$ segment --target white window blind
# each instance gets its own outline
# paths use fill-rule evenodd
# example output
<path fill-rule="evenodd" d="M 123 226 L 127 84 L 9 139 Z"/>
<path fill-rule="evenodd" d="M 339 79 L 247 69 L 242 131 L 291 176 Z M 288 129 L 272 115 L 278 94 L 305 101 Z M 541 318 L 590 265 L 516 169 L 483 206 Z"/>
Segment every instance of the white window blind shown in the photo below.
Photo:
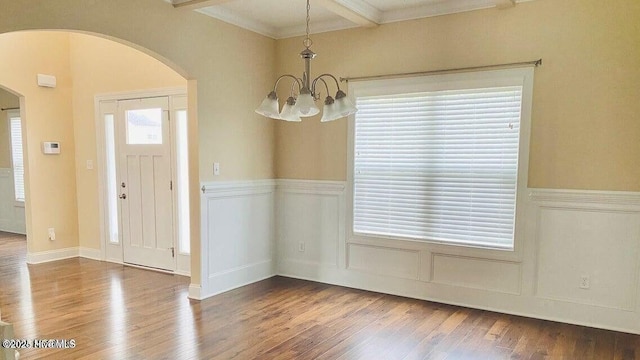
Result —
<path fill-rule="evenodd" d="M 399 93 L 371 96 L 357 96 L 356 100 L 359 111 L 355 114 L 353 188 L 353 233 L 416 239 L 419 240 L 513 249 L 520 124 L 523 85 L 455 89 L 421 92 Z"/>
<path fill-rule="evenodd" d="M 15 116 L 9 115 L 11 144 L 13 168 L 15 197 L 16 201 L 25 202 L 24 176 L 23 148 L 22 143 L 21 120 L 19 116 Z"/>

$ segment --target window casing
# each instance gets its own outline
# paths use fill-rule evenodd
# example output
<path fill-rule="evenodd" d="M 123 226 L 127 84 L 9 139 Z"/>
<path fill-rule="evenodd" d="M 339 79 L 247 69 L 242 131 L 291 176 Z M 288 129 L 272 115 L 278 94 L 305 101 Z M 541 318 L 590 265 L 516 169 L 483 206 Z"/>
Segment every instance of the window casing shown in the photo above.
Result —
<path fill-rule="evenodd" d="M 359 112 L 350 120 L 350 163 L 349 172 L 351 207 L 351 237 L 395 239 L 509 250 L 515 249 L 515 230 L 517 226 L 517 205 L 526 190 L 528 145 L 533 69 L 502 70 L 350 83 Z"/>

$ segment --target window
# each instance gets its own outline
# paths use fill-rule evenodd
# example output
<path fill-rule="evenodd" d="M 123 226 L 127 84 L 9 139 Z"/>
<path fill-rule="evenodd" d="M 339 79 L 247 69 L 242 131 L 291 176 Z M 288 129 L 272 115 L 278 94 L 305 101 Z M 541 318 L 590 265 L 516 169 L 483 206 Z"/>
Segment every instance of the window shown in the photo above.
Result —
<path fill-rule="evenodd" d="M 115 121 L 114 114 L 104 114 L 105 136 L 106 180 L 107 193 L 108 223 L 108 239 L 111 244 L 119 244 L 118 203 L 118 195 L 116 165 Z"/>
<path fill-rule="evenodd" d="M 350 177 L 352 182 L 353 218 L 352 228 L 354 235 L 404 239 L 505 249 L 513 249 L 519 175 L 526 181 L 527 150 L 523 152 L 523 145 L 528 148 L 528 121 L 531 97 L 532 69 L 507 70 L 376 81 L 352 84 L 358 109 L 353 126 L 353 171 Z M 522 142 L 521 128 L 526 128 L 526 139 Z"/>
<path fill-rule="evenodd" d="M 21 119 L 18 111 L 14 112 L 8 112 L 8 116 L 10 128 L 11 148 L 13 169 L 14 181 L 15 200 L 19 202 L 25 202 L 24 173 L 23 149 L 22 140 Z"/>
<path fill-rule="evenodd" d="M 155 145 L 163 143 L 162 134 L 162 108 L 154 108 L 150 109 L 130 110 L 126 112 L 126 118 L 127 144 L 132 145 Z"/>

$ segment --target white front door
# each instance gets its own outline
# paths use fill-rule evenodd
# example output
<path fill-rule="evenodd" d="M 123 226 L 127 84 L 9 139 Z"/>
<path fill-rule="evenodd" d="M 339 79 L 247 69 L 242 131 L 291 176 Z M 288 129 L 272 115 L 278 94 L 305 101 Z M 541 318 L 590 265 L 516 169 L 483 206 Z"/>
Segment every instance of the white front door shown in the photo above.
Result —
<path fill-rule="evenodd" d="M 118 114 L 116 124 L 116 140 L 118 144 L 117 179 L 117 187 L 120 200 L 120 219 L 124 262 L 139 265 L 168 270 L 175 271 L 175 252 L 174 237 L 171 156 L 171 133 L 169 123 L 169 97 L 150 98 L 118 101 Z"/>

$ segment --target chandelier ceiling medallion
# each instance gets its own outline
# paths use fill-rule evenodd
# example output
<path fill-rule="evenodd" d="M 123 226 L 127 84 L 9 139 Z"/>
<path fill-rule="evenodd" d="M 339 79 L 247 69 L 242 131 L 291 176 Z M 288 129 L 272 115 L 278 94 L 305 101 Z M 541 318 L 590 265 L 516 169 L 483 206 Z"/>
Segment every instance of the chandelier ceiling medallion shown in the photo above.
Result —
<path fill-rule="evenodd" d="M 310 78 L 310 62 L 316 55 L 310 48 L 313 43 L 309 37 L 310 7 L 310 0 L 307 0 L 306 16 L 306 37 L 303 42 L 305 49 L 299 54 L 304 61 L 305 67 L 302 78 L 288 74 L 282 75 L 276 80 L 273 91 L 271 91 L 255 111 L 261 115 L 274 119 L 296 122 L 300 122 L 302 117 L 316 116 L 320 111 L 314 102 L 320 99 L 320 92 L 316 90 L 316 86 L 319 82 L 323 84 L 327 95 L 324 102 L 323 113 L 321 122 L 332 121 L 355 113 L 357 109 L 347 97 L 345 92 L 341 91 L 336 77 L 328 73 L 320 75 L 312 80 Z M 293 79 L 289 96 L 284 105 L 281 112 L 279 112 L 279 104 L 276 90 L 279 83 L 284 77 Z M 334 98 L 329 95 L 329 88 L 325 78 L 332 78 L 338 90 Z"/>

